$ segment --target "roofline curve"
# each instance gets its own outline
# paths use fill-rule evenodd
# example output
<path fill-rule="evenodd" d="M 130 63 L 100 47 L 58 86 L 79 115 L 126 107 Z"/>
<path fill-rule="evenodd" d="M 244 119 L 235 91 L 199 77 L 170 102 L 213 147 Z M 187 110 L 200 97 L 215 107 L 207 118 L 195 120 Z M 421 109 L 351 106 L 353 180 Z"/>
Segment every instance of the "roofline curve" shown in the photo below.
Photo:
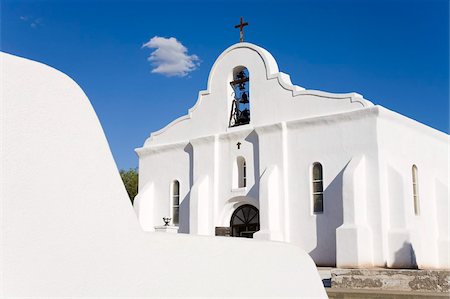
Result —
<path fill-rule="evenodd" d="M 144 146 L 148 145 L 159 135 L 160 135 L 171 127 L 178 123 L 191 118 L 192 114 L 198 107 L 201 104 L 203 96 L 210 94 L 211 82 L 214 73 L 219 62 L 226 55 L 233 50 L 241 48 L 247 48 L 256 52 L 261 58 L 264 64 L 266 71 L 266 79 L 271 80 L 276 79 L 283 89 L 291 91 L 293 97 L 304 95 L 311 95 L 325 98 L 340 99 L 347 99 L 351 103 L 359 103 L 363 107 L 369 107 L 373 106 L 373 103 L 363 98 L 363 96 L 355 92 L 338 94 L 325 92 L 316 90 L 306 90 L 305 88 L 292 84 L 289 75 L 279 71 L 278 65 L 274 57 L 265 49 L 252 43 L 244 42 L 240 42 L 235 44 L 234 44 L 223 51 L 215 61 L 208 75 L 207 88 L 208 89 L 199 91 L 196 103 L 189 109 L 187 114 L 177 118 L 159 130 L 152 133 L 149 138 L 145 141 Z"/>

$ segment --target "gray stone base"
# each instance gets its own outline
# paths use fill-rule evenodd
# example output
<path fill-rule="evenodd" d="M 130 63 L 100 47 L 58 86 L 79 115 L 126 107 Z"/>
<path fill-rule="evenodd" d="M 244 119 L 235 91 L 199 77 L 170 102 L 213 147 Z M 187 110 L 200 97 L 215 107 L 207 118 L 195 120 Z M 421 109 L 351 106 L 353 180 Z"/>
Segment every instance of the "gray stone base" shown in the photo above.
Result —
<path fill-rule="evenodd" d="M 448 293 L 428 292 L 419 292 L 393 291 L 371 290 L 354 290 L 348 289 L 328 288 L 326 289 L 329 299 L 438 299 L 449 298 Z"/>
<path fill-rule="evenodd" d="M 331 288 L 341 289 L 364 290 L 379 290 L 409 292 L 426 292 L 449 293 L 450 289 L 450 270 L 415 270 L 393 269 L 331 269 Z"/>

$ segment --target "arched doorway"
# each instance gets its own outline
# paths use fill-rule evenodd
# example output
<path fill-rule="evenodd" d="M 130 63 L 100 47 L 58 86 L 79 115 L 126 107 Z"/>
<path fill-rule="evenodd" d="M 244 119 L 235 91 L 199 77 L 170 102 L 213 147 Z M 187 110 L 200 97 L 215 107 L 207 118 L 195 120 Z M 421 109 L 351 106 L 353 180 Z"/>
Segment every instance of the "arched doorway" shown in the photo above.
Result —
<path fill-rule="evenodd" d="M 231 232 L 231 236 L 240 237 L 253 238 L 253 234 L 260 229 L 259 218 L 259 210 L 255 207 L 251 205 L 246 204 L 241 206 L 236 209 L 232 215 L 230 223 Z"/>

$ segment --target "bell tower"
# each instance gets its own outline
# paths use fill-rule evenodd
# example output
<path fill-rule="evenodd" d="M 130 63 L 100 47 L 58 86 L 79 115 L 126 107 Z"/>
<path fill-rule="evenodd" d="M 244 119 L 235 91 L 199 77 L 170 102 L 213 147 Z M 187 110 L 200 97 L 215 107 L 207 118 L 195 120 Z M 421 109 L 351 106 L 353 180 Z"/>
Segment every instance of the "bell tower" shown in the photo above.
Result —
<path fill-rule="evenodd" d="M 237 67 L 233 70 L 233 81 L 229 82 L 233 90 L 233 98 L 231 108 L 229 123 L 229 127 L 233 127 L 248 124 L 250 123 L 250 109 L 249 105 L 250 101 L 249 86 L 249 73 L 246 67 L 241 66 Z"/>

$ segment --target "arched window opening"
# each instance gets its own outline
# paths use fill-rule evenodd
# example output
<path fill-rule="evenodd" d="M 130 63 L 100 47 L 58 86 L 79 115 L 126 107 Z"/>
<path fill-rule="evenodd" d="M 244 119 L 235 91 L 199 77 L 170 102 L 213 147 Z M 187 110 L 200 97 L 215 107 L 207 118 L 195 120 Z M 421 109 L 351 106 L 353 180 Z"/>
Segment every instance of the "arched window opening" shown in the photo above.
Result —
<path fill-rule="evenodd" d="M 246 169 L 246 163 L 245 159 L 241 156 L 238 156 L 236 160 L 235 166 L 236 172 L 235 170 L 235 175 L 234 180 L 238 183 L 233 185 L 235 185 L 235 187 L 242 188 L 246 187 L 246 180 L 247 182 L 246 174 L 247 170 Z"/>
<path fill-rule="evenodd" d="M 313 208 L 313 212 L 316 213 L 323 213 L 323 179 L 322 166 L 321 164 L 317 162 L 313 164 L 312 169 L 312 192 Z"/>
<path fill-rule="evenodd" d="M 178 225 L 179 223 L 179 207 L 180 199 L 180 186 L 179 181 L 176 180 L 172 182 L 172 191 L 171 189 L 172 197 L 172 224 L 174 225 Z"/>
<path fill-rule="evenodd" d="M 414 211 L 415 215 L 419 215 L 420 213 L 419 195 L 418 184 L 418 169 L 416 165 L 413 165 L 412 168 L 412 175 L 413 189 L 413 193 Z"/>
<path fill-rule="evenodd" d="M 229 127 L 233 127 L 248 124 L 250 123 L 250 109 L 249 105 L 250 101 L 249 86 L 249 73 L 246 67 L 241 66 L 234 68 L 233 73 L 233 81 L 229 82 L 233 90 L 233 98 L 231 108 L 229 123 Z"/>
<path fill-rule="evenodd" d="M 260 227 L 259 218 L 259 210 L 255 207 L 251 205 L 246 204 L 237 208 L 233 214 L 231 218 L 230 224 L 231 230 L 231 236 L 240 237 L 253 238 L 253 234 L 258 231 L 259 231 Z"/>

